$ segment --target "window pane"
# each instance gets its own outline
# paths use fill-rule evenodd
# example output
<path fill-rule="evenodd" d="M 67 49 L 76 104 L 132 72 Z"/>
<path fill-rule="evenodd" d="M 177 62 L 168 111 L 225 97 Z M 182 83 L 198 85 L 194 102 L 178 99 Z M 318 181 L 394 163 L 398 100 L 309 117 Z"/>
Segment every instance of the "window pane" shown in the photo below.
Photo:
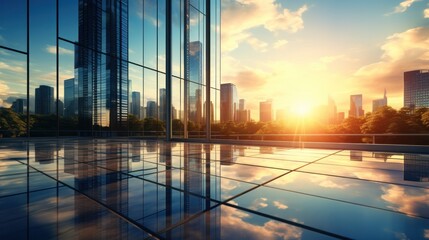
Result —
<path fill-rule="evenodd" d="M 10 1 L 2 0 L 0 3 L 0 46 L 4 46 L 22 51 L 26 51 L 27 29 L 27 7 L 26 0 L 22 0 Z"/>
<path fill-rule="evenodd" d="M 14 137 L 25 136 L 26 132 L 27 92 L 27 87 L 26 55 L 6 50 L 0 49 L 0 66 L 2 66 L 0 73 L 0 137 Z"/>
<path fill-rule="evenodd" d="M 74 42 L 78 42 L 78 35 L 79 13 L 79 2 L 76 0 L 59 0 L 59 36 L 70 41 Z"/>
<path fill-rule="evenodd" d="M 139 64 L 143 64 L 143 34 L 144 36 L 143 29 L 143 1 L 137 0 L 129 0 L 129 30 L 130 28 L 129 35 L 129 50 L 128 48 L 129 56 L 129 61 Z"/>

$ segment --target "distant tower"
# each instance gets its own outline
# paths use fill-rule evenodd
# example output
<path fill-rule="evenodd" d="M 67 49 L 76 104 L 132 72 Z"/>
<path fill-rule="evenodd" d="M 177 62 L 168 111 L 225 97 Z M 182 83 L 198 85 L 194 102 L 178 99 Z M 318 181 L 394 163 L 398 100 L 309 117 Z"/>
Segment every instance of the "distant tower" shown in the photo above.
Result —
<path fill-rule="evenodd" d="M 26 99 L 16 99 L 12 104 L 11 108 L 12 108 L 13 111 L 19 114 L 24 114 L 26 111 Z"/>
<path fill-rule="evenodd" d="M 79 15 L 78 44 L 75 51 L 75 77 L 78 83 L 78 111 L 79 125 L 80 129 L 92 129 L 93 126 L 108 127 L 113 130 L 125 129 L 127 126 L 128 108 L 128 82 L 128 1 L 118 1 L 108 0 L 104 1 L 94 0 L 79 0 Z"/>
<path fill-rule="evenodd" d="M 167 108 L 166 101 L 166 90 L 165 88 L 161 88 L 160 90 L 159 88 L 159 120 L 164 121 L 166 121 L 166 112 Z"/>
<path fill-rule="evenodd" d="M 350 98 L 350 104 L 349 117 L 360 117 L 364 115 L 363 105 L 362 94 L 357 94 L 359 95 L 351 95 Z"/>
<path fill-rule="evenodd" d="M 267 122 L 272 121 L 272 100 L 268 100 L 264 102 L 260 102 L 260 121 L 263 122 Z"/>
<path fill-rule="evenodd" d="M 337 123 L 337 117 L 338 119 L 337 112 L 337 107 L 334 100 L 333 100 L 331 96 L 328 96 L 328 100 L 327 113 L 326 112 L 327 116 L 328 123 L 333 124 L 333 123 Z"/>
<path fill-rule="evenodd" d="M 406 72 L 404 74 L 404 107 L 414 108 L 429 107 L 429 69 L 425 70 L 417 70 Z"/>
<path fill-rule="evenodd" d="M 372 107 L 372 112 L 374 112 L 378 110 L 380 108 L 384 106 L 387 106 L 387 101 L 386 88 L 384 91 L 384 97 L 380 99 L 373 100 Z"/>
<path fill-rule="evenodd" d="M 156 102 L 154 101 L 149 101 L 147 102 L 146 113 L 146 117 L 149 118 L 156 118 L 156 107 L 157 109 Z"/>
<path fill-rule="evenodd" d="M 137 91 L 133 92 L 132 92 L 131 96 L 130 113 L 131 114 L 135 116 L 139 119 L 140 118 L 141 102 L 141 96 L 140 92 L 135 92 Z"/>
<path fill-rule="evenodd" d="M 250 121 L 250 111 L 245 109 L 245 99 L 240 99 L 239 102 L 239 109 L 237 111 L 237 121 L 240 122 L 245 122 Z"/>
<path fill-rule="evenodd" d="M 237 116 L 238 100 L 236 87 L 234 84 L 230 83 L 224 83 L 226 84 L 221 84 L 220 95 L 220 112 L 221 110 L 220 118 L 221 122 L 236 121 L 237 121 Z"/>
<path fill-rule="evenodd" d="M 40 85 L 39 88 L 35 88 L 35 113 L 38 114 L 44 115 L 55 114 L 54 93 L 54 88 L 44 85 Z"/>
<path fill-rule="evenodd" d="M 64 80 L 64 114 L 66 117 L 70 117 L 76 115 L 77 115 L 77 83 L 74 78 L 70 78 L 72 79 L 68 79 Z"/>

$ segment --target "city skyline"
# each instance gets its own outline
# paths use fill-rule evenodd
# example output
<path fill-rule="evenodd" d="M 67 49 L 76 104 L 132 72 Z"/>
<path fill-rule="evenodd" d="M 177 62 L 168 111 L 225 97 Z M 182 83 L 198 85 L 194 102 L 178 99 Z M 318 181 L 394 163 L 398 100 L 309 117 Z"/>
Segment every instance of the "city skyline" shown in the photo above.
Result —
<path fill-rule="evenodd" d="M 330 96 L 337 101 L 338 112 L 349 112 L 349 95 L 364 93 L 363 108 L 370 112 L 372 108 L 372 100 L 379 98 L 385 87 L 389 94 L 389 105 L 397 109 L 403 107 L 403 72 L 419 69 L 427 69 L 429 65 L 429 1 L 400 0 L 360 1 L 340 1 L 330 0 L 321 2 L 313 0 L 303 1 L 260 1 L 256 0 L 240 1 L 226 0 L 222 6 L 222 81 L 235 84 L 241 93 L 240 98 L 247 99 L 247 104 L 252 114 L 252 119 L 258 119 L 259 102 L 272 98 L 274 103 L 279 103 L 287 109 L 300 104 L 313 107 L 325 102 L 326 96 Z"/>

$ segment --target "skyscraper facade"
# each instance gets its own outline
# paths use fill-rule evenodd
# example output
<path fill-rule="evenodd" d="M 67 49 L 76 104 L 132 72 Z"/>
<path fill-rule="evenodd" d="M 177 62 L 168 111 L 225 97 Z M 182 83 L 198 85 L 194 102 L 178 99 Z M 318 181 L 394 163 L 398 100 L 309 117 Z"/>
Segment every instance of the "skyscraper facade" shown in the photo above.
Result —
<path fill-rule="evenodd" d="M 384 90 L 384 94 L 383 98 L 379 99 L 377 99 L 373 100 L 372 105 L 372 112 L 374 112 L 378 110 L 380 108 L 384 106 L 387 106 L 387 99 L 386 90 Z"/>
<path fill-rule="evenodd" d="M 263 122 L 268 122 L 273 120 L 272 100 L 268 100 L 264 102 L 260 102 L 260 121 Z"/>
<path fill-rule="evenodd" d="M 424 70 L 419 70 L 409 71 L 404 73 L 404 107 L 413 108 L 429 107 L 429 70 L 428 69 Z"/>
<path fill-rule="evenodd" d="M 221 84 L 221 88 L 220 90 L 221 94 L 220 101 L 220 106 L 221 110 L 220 117 L 221 122 L 236 121 L 237 121 L 238 102 L 237 91 L 236 87 L 234 84 L 230 83 L 224 83 L 226 84 Z"/>
<path fill-rule="evenodd" d="M 209 138 L 211 133 L 211 123 L 219 121 L 220 89 L 220 0 L 193 1 L 123 0 L 77 0 L 46 3 L 42 5 L 25 2 L 14 3 L 5 2 L 1 9 L 12 9 L 15 14 L 8 17 L 7 25 L 17 31 L 2 31 L 2 37 L 8 41 L 0 41 L 1 61 L 6 62 L 14 69 L 20 69 L 13 78 L 5 82 L 9 89 L 15 89 L 10 93 L 1 93 L 0 107 L 11 107 L 7 99 L 26 99 L 28 115 L 25 122 L 30 122 L 30 114 L 41 113 L 58 114 L 49 125 L 61 132 L 63 125 L 76 130 L 74 134 L 85 133 L 96 136 L 100 131 L 105 137 L 122 133 L 126 134 L 130 128 L 127 117 L 138 110 L 132 108 L 132 92 L 140 92 L 140 118 L 149 112 L 151 117 L 155 120 L 159 134 L 169 138 L 183 138 L 194 137 Z M 52 87 L 47 97 L 52 96 L 54 104 L 41 111 L 41 94 L 36 98 L 36 88 L 40 90 L 39 86 Z M 138 126 L 142 135 L 154 131 L 147 126 Z M 188 126 L 197 126 L 199 135 L 189 134 Z M 59 118 L 62 109 L 60 101 L 64 102 L 64 118 Z M 31 131 L 31 127 L 38 124 L 27 124 L 27 131 Z M 56 132 L 52 130 L 52 135 L 56 137 Z M 34 54 L 36 49 L 43 50 Z M 173 120 L 181 124 L 172 124 Z M 21 68 L 27 64 L 28 68 Z"/>
<path fill-rule="evenodd" d="M 131 95 L 131 99 L 130 109 L 130 113 L 138 118 L 140 118 L 141 114 L 140 112 L 141 110 L 141 96 L 140 92 L 137 92 L 133 91 Z"/>
<path fill-rule="evenodd" d="M 356 117 L 356 118 L 360 117 L 364 115 L 363 105 L 363 101 L 362 94 L 357 94 L 359 95 L 351 95 L 350 98 L 350 102 L 349 117 Z"/>
<path fill-rule="evenodd" d="M 64 80 L 64 115 L 67 117 L 71 117 L 77 115 L 77 82 L 75 81 L 75 77 L 70 79 Z"/>
<path fill-rule="evenodd" d="M 22 114 L 26 113 L 26 100 L 24 99 L 16 99 L 12 104 L 11 108 L 12 108 L 13 111 L 17 113 Z"/>
<path fill-rule="evenodd" d="M 237 111 L 237 121 L 240 122 L 245 122 L 250 121 L 250 110 L 246 109 L 245 108 L 245 99 L 239 99 L 239 107 Z"/>
<path fill-rule="evenodd" d="M 125 129 L 128 115 L 128 17 L 128 1 L 124 0 L 109 0 L 105 1 L 87 0 L 79 0 L 79 6 L 78 45 L 76 54 L 75 71 L 78 84 L 78 107 L 79 125 L 81 129 L 88 130 L 94 127 L 106 127 L 115 130 Z"/>
<path fill-rule="evenodd" d="M 55 114 L 54 95 L 54 90 L 51 86 L 42 85 L 35 89 L 35 114 L 46 115 Z"/>

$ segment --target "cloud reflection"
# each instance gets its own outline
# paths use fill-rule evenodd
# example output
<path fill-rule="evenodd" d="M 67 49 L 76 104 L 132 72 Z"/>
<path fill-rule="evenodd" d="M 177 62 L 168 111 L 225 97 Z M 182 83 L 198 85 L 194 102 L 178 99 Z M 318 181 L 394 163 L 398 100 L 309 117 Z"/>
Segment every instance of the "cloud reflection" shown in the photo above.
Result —
<path fill-rule="evenodd" d="M 233 236 L 238 239 L 301 239 L 302 233 L 302 229 L 290 225 L 272 220 L 266 222 L 261 225 L 250 222 L 254 219 L 250 215 L 244 212 L 231 207 L 222 207 L 222 216 L 221 220 L 222 224 L 222 238 L 228 239 Z"/>
<path fill-rule="evenodd" d="M 427 217 L 429 217 L 429 190 L 426 189 L 421 191 L 408 191 L 403 187 L 395 185 L 389 187 L 383 187 L 382 190 L 385 193 L 380 197 L 384 200 L 392 204 L 392 205 L 388 207 L 394 210 L 402 212 L 409 214 Z"/>

